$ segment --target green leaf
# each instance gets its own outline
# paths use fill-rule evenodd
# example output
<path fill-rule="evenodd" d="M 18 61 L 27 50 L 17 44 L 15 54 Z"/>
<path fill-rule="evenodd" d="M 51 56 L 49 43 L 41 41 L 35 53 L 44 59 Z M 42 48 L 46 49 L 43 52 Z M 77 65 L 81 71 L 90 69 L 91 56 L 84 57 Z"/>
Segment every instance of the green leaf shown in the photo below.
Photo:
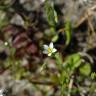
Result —
<path fill-rule="evenodd" d="M 96 73 L 94 72 L 92 72 L 91 75 L 91 79 L 95 79 L 96 77 Z"/>
<path fill-rule="evenodd" d="M 72 70 L 73 70 L 78 67 L 79 67 L 82 61 L 81 57 L 77 52 L 76 54 L 72 54 L 72 55 L 67 57 L 65 62 L 63 63 L 67 66 L 65 67 L 69 67 L 71 71 Z"/>
<path fill-rule="evenodd" d="M 56 34 L 54 37 L 53 35 L 52 42 L 56 42 L 58 40 L 59 36 Z"/>
<path fill-rule="evenodd" d="M 91 67 L 89 63 L 86 64 L 81 67 L 80 66 L 80 70 L 79 68 L 81 74 L 88 76 L 91 72 Z"/>
<path fill-rule="evenodd" d="M 74 69 L 75 68 L 79 67 L 79 66 L 81 63 L 81 56 L 78 54 L 73 54 L 71 57 L 73 64 Z"/>
<path fill-rule="evenodd" d="M 71 25 L 70 21 L 67 21 L 65 25 L 66 38 L 66 45 L 68 46 L 71 40 L 71 34 L 72 36 L 71 29 Z"/>
<path fill-rule="evenodd" d="M 45 9 L 47 16 L 48 22 L 50 26 L 55 26 L 58 21 L 58 17 L 56 12 L 54 8 L 54 4 L 53 3 L 49 3 L 49 2 L 50 1 L 46 0 L 45 5 Z"/>
<path fill-rule="evenodd" d="M 57 13 L 54 8 L 54 17 L 56 24 L 58 22 L 58 18 Z"/>

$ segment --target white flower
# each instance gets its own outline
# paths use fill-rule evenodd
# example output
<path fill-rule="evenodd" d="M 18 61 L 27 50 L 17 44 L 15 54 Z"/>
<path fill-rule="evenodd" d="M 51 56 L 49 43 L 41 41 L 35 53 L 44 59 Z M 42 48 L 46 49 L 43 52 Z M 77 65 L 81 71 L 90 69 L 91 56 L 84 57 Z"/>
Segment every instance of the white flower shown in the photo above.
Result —
<path fill-rule="evenodd" d="M 0 96 L 4 96 L 3 95 L 4 90 L 2 89 L 0 89 Z"/>
<path fill-rule="evenodd" d="M 44 45 L 44 49 L 43 53 L 45 54 L 49 54 L 47 55 L 49 56 L 53 55 L 51 54 L 57 51 L 54 47 L 53 43 L 52 42 L 48 45 L 50 46 L 46 45 Z"/>
<path fill-rule="evenodd" d="M 5 42 L 4 45 L 7 46 L 8 46 L 8 42 Z"/>

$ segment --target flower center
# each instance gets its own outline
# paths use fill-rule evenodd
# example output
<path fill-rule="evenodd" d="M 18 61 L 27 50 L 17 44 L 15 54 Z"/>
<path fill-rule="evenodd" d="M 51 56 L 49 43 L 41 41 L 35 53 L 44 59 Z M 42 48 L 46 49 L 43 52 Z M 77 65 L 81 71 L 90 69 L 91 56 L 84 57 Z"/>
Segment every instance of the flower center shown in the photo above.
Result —
<path fill-rule="evenodd" d="M 52 48 L 48 48 L 48 53 L 52 53 L 53 48 L 52 50 Z"/>

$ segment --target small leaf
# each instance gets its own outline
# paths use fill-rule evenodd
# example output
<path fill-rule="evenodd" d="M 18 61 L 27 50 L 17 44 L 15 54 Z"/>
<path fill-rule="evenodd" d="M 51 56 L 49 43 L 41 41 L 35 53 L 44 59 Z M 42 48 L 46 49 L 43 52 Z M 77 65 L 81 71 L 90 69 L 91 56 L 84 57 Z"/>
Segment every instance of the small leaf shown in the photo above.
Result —
<path fill-rule="evenodd" d="M 53 35 L 52 42 L 56 42 L 58 40 L 59 36 L 57 35 L 55 35 L 54 37 Z"/>
<path fill-rule="evenodd" d="M 71 40 L 71 34 L 72 36 L 71 31 L 71 26 L 70 21 L 67 21 L 65 25 L 66 38 L 66 45 L 68 46 Z"/>
<path fill-rule="evenodd" d="M 88 76 L 89 75 L 91 71 L 91 67 L 89 63 L 84 65 L 79 69 L 81 74 Z"/>
<path fill-rule="evenodd" d="M 45 5 L 45 9 L 48 21 L 48 22 L 50 26 L 55 26 L 55 25 L 58 21 L 58 17 L 56 12 L 54 8 L 54 4 L 53 3 L 49 3 L 49 2 L 50 1 L 46 0 Z"/>
<path fill-rule="evenodd" d="M 96 73 L 94 72 L 92 72 L 91 75 L 91 79 L 92 79 L 96 78 Z"/>
<path fill-rule="evenodd" d="M 54 9 L 54 15 L 55 19 L 54 17 L 56 24 L 58 22 L 58 18 L 57 13 Z"/>
<path fill-rule="evenodd" d="M 72 55 L 67 57 L 65 62 L 63 63 L 66 64 L 67 67 L 70 67 L 71 70 L 73 70 L 78 67 L 79 67 L 82 61 L 81 57 L 77 52 L 76 54 L 72 54 Z"/>
<path fill-rule="evenodd" d="M 79 67 L 79 66 L 81 63 L 81 56 L 78 54 L 73 54 L 71 58 L 72 58 L 73 66 L 75 68 Z"/>
<path fill-rule="evenodd" d="M 80 56 L 77 52 L 76 54 L 71 55 L 69 58 L 73 59 L 73 62 L 78 62 L 76 61 L 80 60 L 81 57 Z"/>

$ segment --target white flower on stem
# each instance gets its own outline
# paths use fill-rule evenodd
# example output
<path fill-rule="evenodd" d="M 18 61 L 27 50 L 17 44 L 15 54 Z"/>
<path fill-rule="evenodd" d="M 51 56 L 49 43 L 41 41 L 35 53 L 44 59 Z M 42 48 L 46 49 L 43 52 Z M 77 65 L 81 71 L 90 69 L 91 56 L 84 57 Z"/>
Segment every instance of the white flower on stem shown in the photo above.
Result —
<path fill-rule="evenodd" d="M 58 50 L 56 49 L 55 49 L 53 44 L 52 41 L 49 45 L 48 47 L 48 45 L 44 45 L 44 49 L 43 53 L 45 54 L 49 54 L 47 55 L 50 56 Z"/>

